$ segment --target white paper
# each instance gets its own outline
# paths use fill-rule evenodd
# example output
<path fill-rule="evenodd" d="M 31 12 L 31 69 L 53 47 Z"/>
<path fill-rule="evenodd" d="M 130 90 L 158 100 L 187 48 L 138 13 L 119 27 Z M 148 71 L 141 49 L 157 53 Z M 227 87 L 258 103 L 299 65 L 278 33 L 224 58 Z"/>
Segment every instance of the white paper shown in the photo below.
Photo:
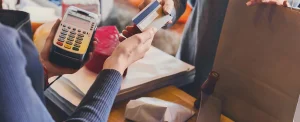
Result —
<path fill-rule="evenodd" d="M 71 103 L 76 106 L 78 106 L 82 99 L 83 99 L 83 95 L 79 93 L 79 91 L 71 87 L 73 85 L 67 84 L 68 80 L 64 78 L 62 78 L 60 79 L 51 85 L 52 90 L 53 89 L 55 89 L 56 92 L 65 99 L 69 101 Z M 70 84 L 70 81 L 69 82 Z"/>
<path fill-rule="evenodd" d="M 129 67 L 126 78 L 122 81 L 121 90 L 124 90 L 136 86 L 161 78 L 176 74 L 182 72 L 193 70 L 194 66 L 185 63 L 181 61 L 170 55 L 169 55 L 154 47 L 151 48 L 146 54 L 144 58 L 136 62 Z M 80 90 L 77 94 L 84 96 L 87 92 L 95 80 L 98 75 L 88 70 L 88 69 L 84 67 L 75 73 L 67 75 L 63 75 L 63 77 L 67 78 L 72 84 Z M 50 87 L 64 98 L 69 101 L 76 106 L 80 103 L 81 100 L 78 96 L 74 95 L 67 89 L 63 86 L 58 85 L 67 85 L 65 84 L 59 83 L 58 84 L 59 80 Z M 53 78 L 48 80 L 51 81 L 55 79 Z M 77 90 L 73 90 L 74 93 Z"/>
<path fill-rule="evenodd" d="M 155 98 L 144 97 L 134 100 L 132 100 L 127 104 L 125 112 L 125 118 L 138 122 L 184 122 L 190 118 L 194 113 L 194 111 L 175 103 L 170 102 Z"/>

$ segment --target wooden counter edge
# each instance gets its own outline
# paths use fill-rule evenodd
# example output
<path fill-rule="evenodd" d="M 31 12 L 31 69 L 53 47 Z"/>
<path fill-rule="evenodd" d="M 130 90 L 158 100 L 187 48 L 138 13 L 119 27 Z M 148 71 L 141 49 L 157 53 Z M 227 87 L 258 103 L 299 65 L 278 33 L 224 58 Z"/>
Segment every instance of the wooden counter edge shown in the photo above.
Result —
<path fill-rule="evenodd" d="M 174 86 L 167 86 L 169 87 L 162 88 L 158 90 L 151 92 L 142 96 L 149 97 L 153 97 L 168 101 L 176 103 L 184 106 L 195 111 L 196 111 L 193 107 L 193 106 L 195 99 L 195 98 L 189 95 L 183 91 Z M 129 101 L 125 101 L 118 104 L 114 105 L 111 111 L 108 122 L 124 122 L 125 120 L 124 116 L 126 105 L 128 102 Z M 221 115 L 220 119 L 221 121 L 219 122 L 235 122 L 223 115 Z M 196 119 L 196 115 L 195 115 L 187 122 L 194 122 Z"/>

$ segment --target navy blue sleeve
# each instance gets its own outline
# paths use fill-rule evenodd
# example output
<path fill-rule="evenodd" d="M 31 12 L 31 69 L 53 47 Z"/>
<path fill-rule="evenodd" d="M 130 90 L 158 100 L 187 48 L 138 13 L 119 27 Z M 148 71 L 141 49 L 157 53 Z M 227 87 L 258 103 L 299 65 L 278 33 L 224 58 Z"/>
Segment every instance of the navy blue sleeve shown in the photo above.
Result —
<path fill-rule="evenodd" d="M 0 113 L 0 121 L 3 122 L 54 122 L 43 103 L 34 89 L 31 80 L 26 71 L 27 61 L 22 50 L 22 42 L 20 37 L 17 31 L 13 29 L 0 24 L 0 46 L 1 44 L 0 53 L 0 106 L 1 104 Z"/>
<path fill-rule="evenodd" d="M 30 78 L 33 77 L 42 77 L 42 73 L 38 73 L 43 69 L 38 63 L 36 66 L 31 65 L 30 68 L 42 69 L 40 70 L 25 70 L 29 66 L 28 62 L 34 61 L 39 63 L 37 58 L 36 57 L 28 59 L 28 53 L 33 47 L 23 43 L 25 38 L 21 37 L 17 31 L 13 29 L 0 24 L 0 46 L 1 44 L 0 53 L 0 122 L 52 122 L 54 121 L 47 110 L 34 87 L 32 80 L 37 78 Z M 104 122 L 106 122 L 108 118 L 115 98 L 121 86 L 122 76 L 117 70 L 103 70 L 98 76 L 96 80 L 74 113 L 67 121 Z M 24 48 L 28 48 L 27 52 Z"/>
<path fill-rule="evenodd" d="M 72 121 L 93 122 L 107 122 L 113 103 L 121 85 L 122 78 L 121 74 L 117 71 L 116 70 L 112 70 L 106 69 L 108 70 L 103 70 L 98 76 L 96 80 L 87 93 L 87 94 L 83 99 L 76 110 L 70 117 L 71 118 L 66 121 Z"/>

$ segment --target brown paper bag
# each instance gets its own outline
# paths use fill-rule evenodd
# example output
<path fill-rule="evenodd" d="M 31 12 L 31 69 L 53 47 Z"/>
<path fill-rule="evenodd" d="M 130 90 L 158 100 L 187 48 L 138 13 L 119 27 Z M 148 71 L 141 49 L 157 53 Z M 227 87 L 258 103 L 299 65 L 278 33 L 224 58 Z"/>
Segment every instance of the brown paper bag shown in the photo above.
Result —
<path fill-rule="evenodd" d="M 223 106 L 223 113 L 238 122 L 292 122 L 300 89 L 300 13 L 290 9 L 286 8 L 268 5 L 261 5 L 253 7 L 246 7 L 246 0 L 230 0 L 225 19 L 215 62 L 214 70 L 222 74 L 222 76 L 216 90 L 218 96 L 224 101 Z"/>

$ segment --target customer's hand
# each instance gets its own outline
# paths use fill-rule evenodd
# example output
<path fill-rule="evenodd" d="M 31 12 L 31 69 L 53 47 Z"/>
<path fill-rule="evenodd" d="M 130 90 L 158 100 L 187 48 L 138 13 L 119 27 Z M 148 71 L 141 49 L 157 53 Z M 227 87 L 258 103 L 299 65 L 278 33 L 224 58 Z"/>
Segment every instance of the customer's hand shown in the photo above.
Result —
<path fill-rule="evenodd" d="M 164 14 L 171 14 L 171 13 L 174 8 L 174 1 L 172 0 L 158 0 L 158 2 L 160 2 L 163 7 L 164 12 L 166 13 Z M 148 4 L 152 2 L 154 0 L 144 0 L 144 2 L 143 3 L 139 5 L 139 9 L 141 10 L 145 8 Z"/>
<path fill-rule="evenodd" d="M 141 33 L 141 32 L 137 26 L 135 25 L 131 26 L 127 26 L 125 29 L 125 30 L 122 31 L 122 34 L 124 37 L 120 36 L 120 42 L 121 42 L 127 38 L 131 37 L 132 36 L 136 34 Z M 125 36 L 126 38 L 124 38 Z"/>
<path fill-rule="evenodd" d="M 119 44 L 117 48 L 113 51 L 112 55 L 108 58 L 107 59 L 104 64 L 103 69 L 113 69 L 118 71 L 123 75 L 124 72 L 127 67 L 136 61 L 144 57 L 145 53 L 150 49 L 152 41 L 154 36 L 157 31 L 158 30 L 154 28 L 150 28 L 143 32 L 138 34 L 136 34 L 126 39 Z"/>
<path fill-rule="evenodd" d="M 159 3 L 160 1 L 160 3 L 163 7 L 164 13 L 167 14 L 171 14 L 172 11 L 175 7 L 174 1 L 172 0 L 158 0 Z M 139 9 L 141 10 L 145 8 L 148 4 L 152 2 L 154 0 L 144 0 L 144 2 L 141 2 L 143 3 L 139 5 Z M 168 22 L 169 24 L 173 22 L 171 21 Z"/>
<path fill-rule="evenodd" d="M 61 67 L 54 64 L 49 61 L 49 56 L 51 47 L 53 43 L 54 38 L 57 30 L 59 26 L 61 21 L 59 20 L 58 19 L 52 28 L 50 33 L 46 40 L 44 47 L 40 55 L 40 60 L 41 62 L 48 71 L 48 76 L 49 78 L 53 76 L 61 75 L 66 74 L 71 74 L 76 72 L 78 70 L 74 69 Z M 93 41 L 93 44 L 94 46 L 98 43 L 95 41 Z M 90 59 L 92 55 L 90 52 L 89 56 Z"/>
<path fill-rule="evenodd" d="M 259 4 L 275 4 L 281 6 L 287 7 L 288 5 L 288 4 L 287 0 L 249 0 L 246 4 L 247 6 L 251 6 Z"/>

